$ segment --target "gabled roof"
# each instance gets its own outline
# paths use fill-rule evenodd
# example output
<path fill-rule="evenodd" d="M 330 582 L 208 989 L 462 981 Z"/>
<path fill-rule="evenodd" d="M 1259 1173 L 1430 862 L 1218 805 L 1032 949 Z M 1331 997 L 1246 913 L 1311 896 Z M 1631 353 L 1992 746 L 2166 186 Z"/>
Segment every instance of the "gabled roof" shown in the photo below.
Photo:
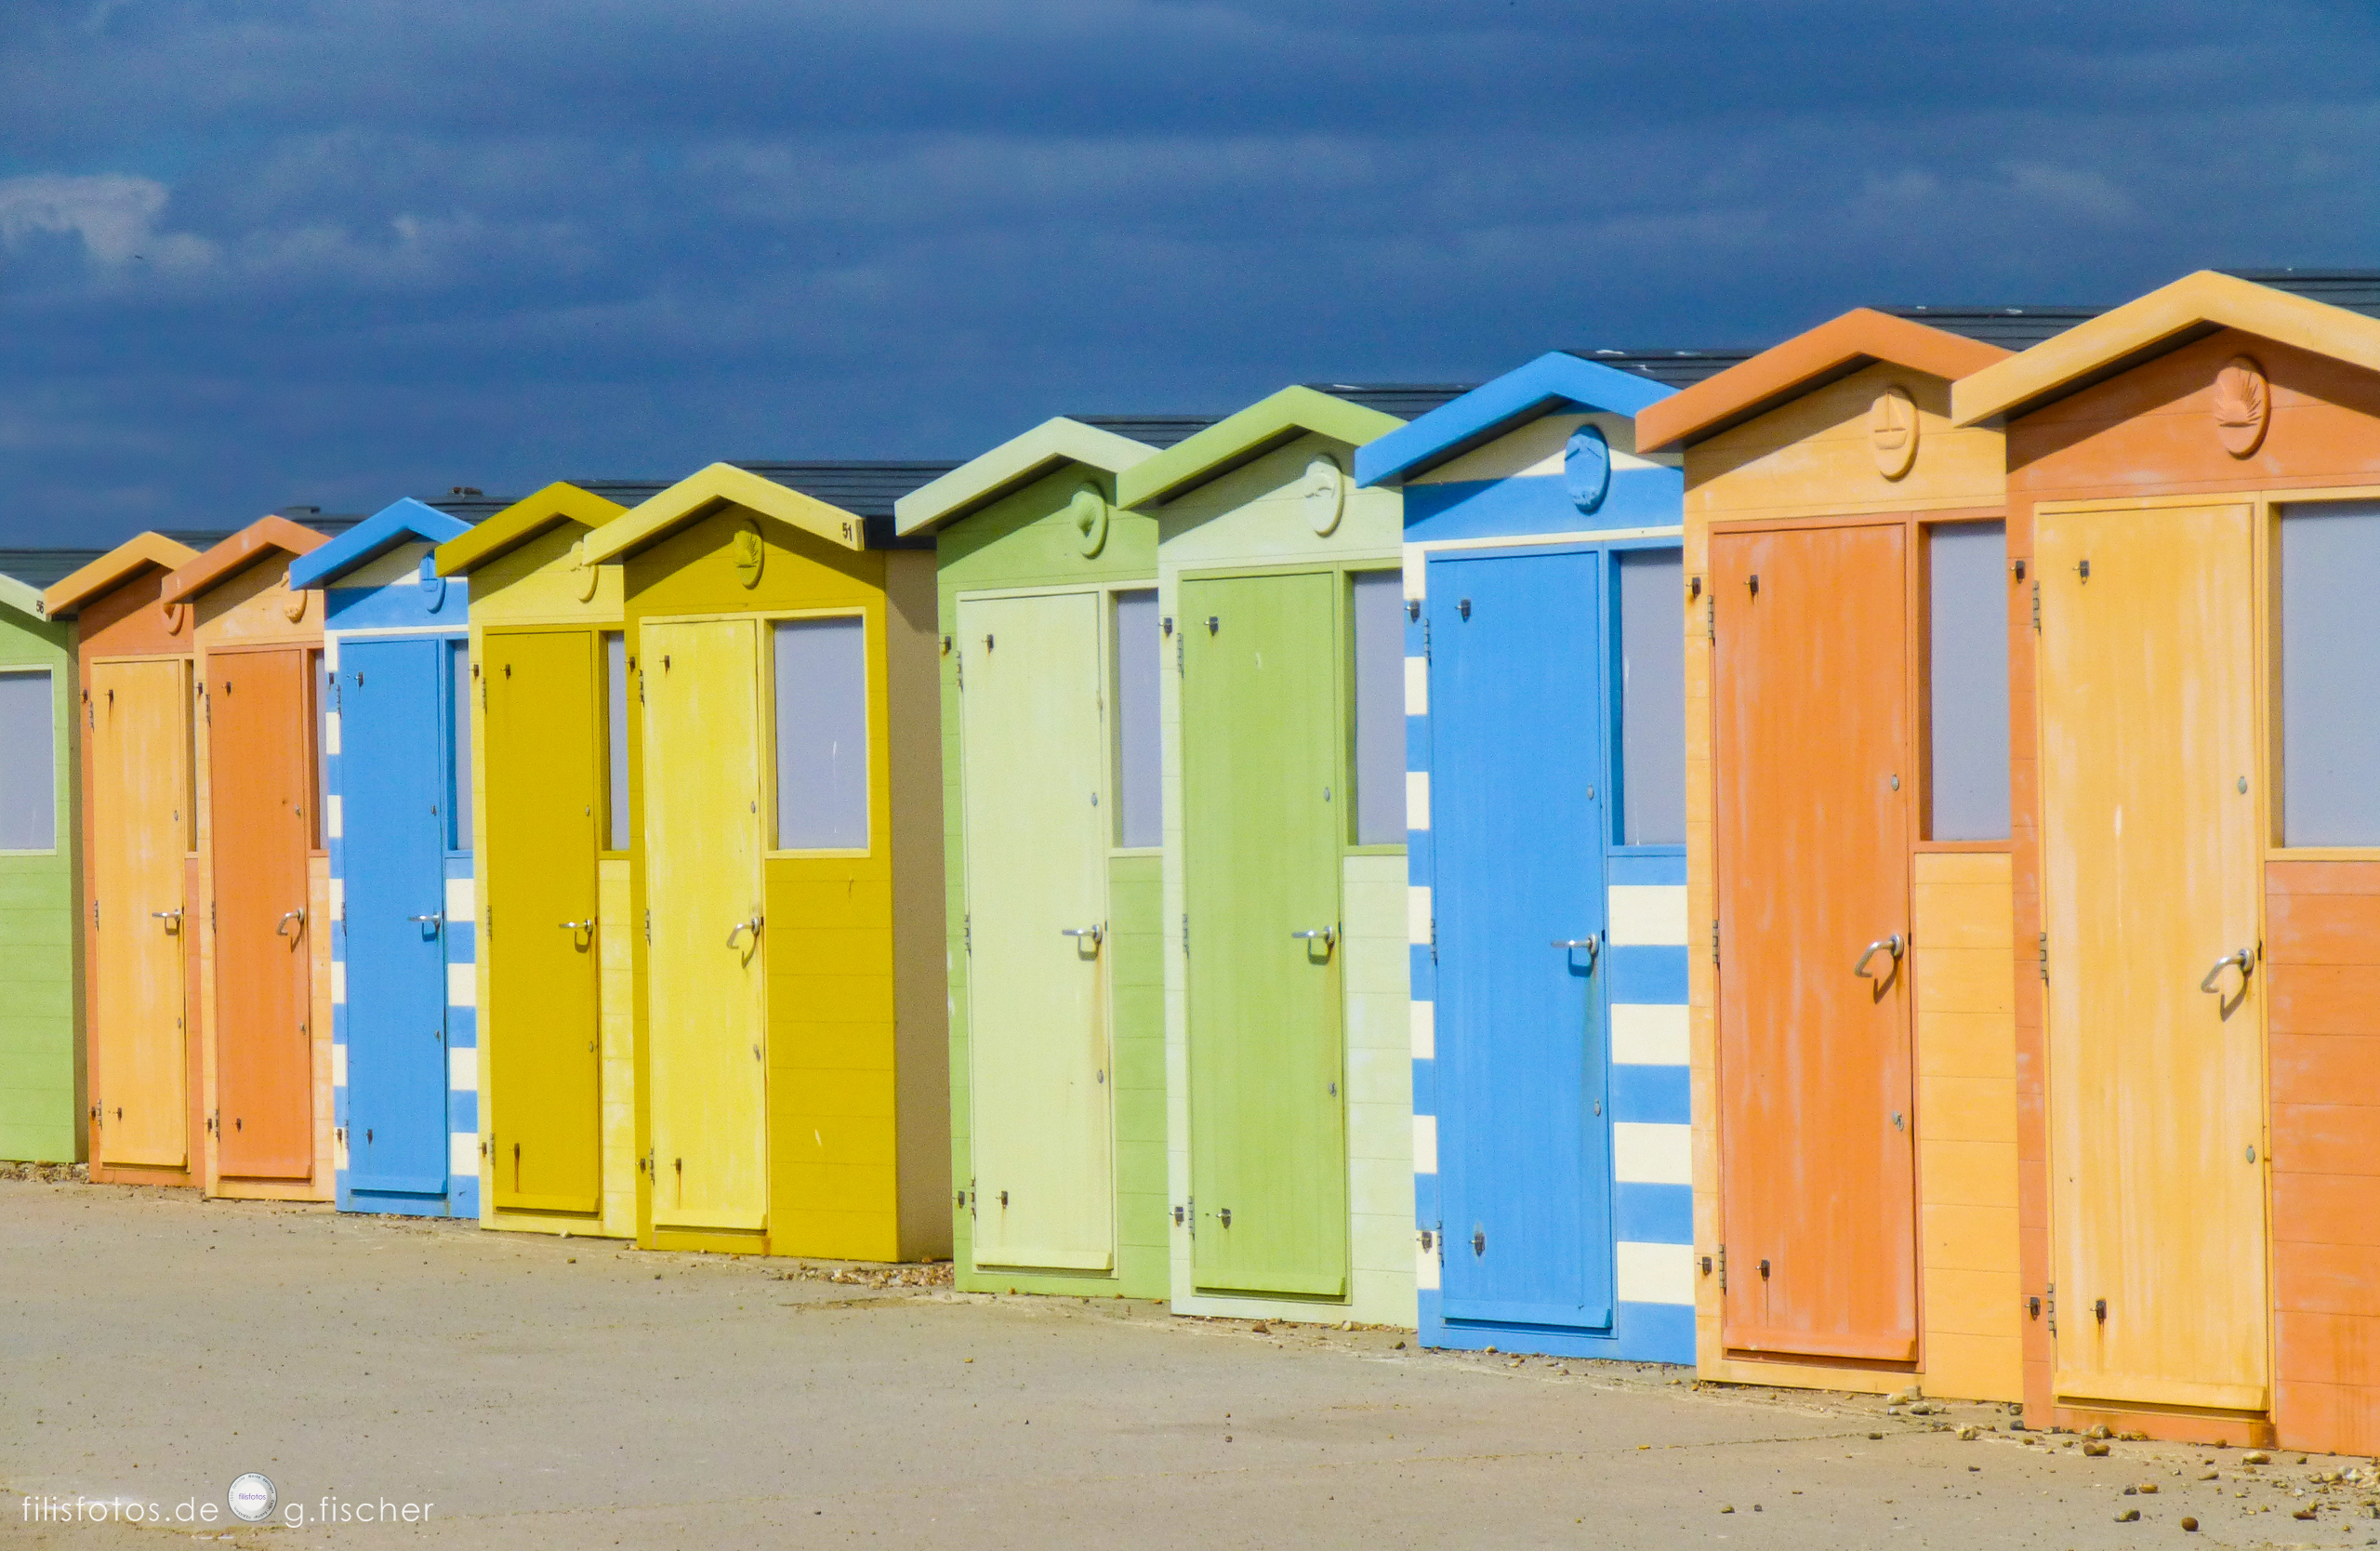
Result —
<path fill-rule="evenodd" d="M 1177 497 L 1308 433 L 1320 434 L 1358 447 L 1402 426 L 1402 416 L 1359 403 L 1344 395 L 1302 385 L 1285 388 L 1117 474 L 1117 498 L 1120 506 L 1136 507 Z M 1441 390 L 1415 390 L 1413 414 L 1421 414 L 1453 397 L 1458 390 L 1447 390 L 1432 403 L 1421 402 Z M 1385 391 L 1347 389 L 1346 392 L 1365 391 L 1377 399 Z"/>
<path fill-rule="evenodd" d="M 381 510 L 344 534 L 292 563 L 287 578 L 291 589 L 304 590 L 329 586 L 362 566 L 409 542 L 443 543 L 468 531 L 469 524 L 407 497 Z"/>
<path fill-rule="evenodd" d="M 2196 272 L 1953 385 L 1951 416 L 1961 426 L 2030 412 L 2216 331 L 2229 327 L 2380 372 L 2380 319 L 2281 287 L 2214 271 Z"/>
<path fill-rule="evenodd" d="M 728 504 L 744 506 L 853 551 L 870 548 L 869 518 L 875 518 L 883 540 L 891 540 L 892 506 L 897 497 L 952 467 L 945 463 L 756 463 L 746 465 L 717 462 L 663 489 L 588 536 L 583 546 L 588 564 L 615 560 L 646 546 Z M 835 492 L 871 511 L 830 501 L 813 491 Z"/>
<path fill-rule="evenodd" d="M 199 550 L 166 535 L 152 531 L 140 533 L 50 584 L 41 596 L 42 611 L 50 617 L 72 614 L 91 598 L 118 587 L 149 568 L 170 572 L 197 558 Z"/>
<path fill-rule="evenodd" d="M 657 482 L 588 481 L 554 483 L 483 519 L 462 534 L 441 544 L 434 554 L 439 576 L 467 575 L 557 524 L 572 524 L 585 529 L 598 528 L 618 517 L 630 505 L 649 497 L 667 487 Z"/>
<path fill-rule="evenodd" d="M 285 553 L 294 559 L 310 553 L 331 541 L 325 536 L 279 515 L 268 515 L 235 532 L 173 571 L 166 578 L 159 601 L 164 603 L 184 603 L 273 552 Z"/>
<path fill-rule="evenodd" d="M 1875 309 L 1860 307 L 1786 340 L 1645 409 L 1636 418 L 1638 453 L 1682 447 L 1707 438 L 1877 362 L 1889 363 L 1952 381 L 2008 357 L 2005 348 Z"/>
<path fill-rule="evenodd" d="M 902 535 L 934 531 L 989 504 L 1053 470 L 1072 463 L 1117 474 L 1157 455 L 1157 448 L 1126 435 L 1070 417 L 1051 418 L 899 497 L 895 503 L 895 526 Z"/>
<path fill-rule="evenodd" d="M 1357 448 L 1355 472 L 1358 484 L 1398 484 L 1551 413 L 1584 409 L 1633 417 L 1676 391 L 1649 377 L 1571 351 L 1554 351 L 1542 355 Z"/>

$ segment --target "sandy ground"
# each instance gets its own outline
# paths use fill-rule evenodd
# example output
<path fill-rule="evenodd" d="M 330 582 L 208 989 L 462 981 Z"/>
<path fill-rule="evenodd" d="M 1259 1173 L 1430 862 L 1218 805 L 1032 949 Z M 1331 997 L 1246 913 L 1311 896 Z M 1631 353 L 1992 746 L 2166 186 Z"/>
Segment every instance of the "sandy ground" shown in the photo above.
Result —
<path fill-rule="evenodd" d="M 182 1192 L 0 1180 L 0 1544 L 89 1548 L 212 1546 L 694 1547 L 963 1543 L 972 1547 L 1501 1546 L 2360 1546 L 2380 1543 L 2370 1486 L 2315 1478 L 2371 1462 L 2280 1455 L 2261 1467 L 2230 1452 L 2118 1441 L 2094 1459 L 2072 1438 L 2013 1433 L 2003 1407 L 1961 1406 L 1911 1417 L 1859 1398 L 1696 1386 L 1681 1370 L 1419 1352 L 1398 1332 L 1179 1319 L 1146 1303 L 972 1296 L 790 1274 L 787 1264 L 673 1254 L 309 1208 L 198 1201 Z M 282 1501 L 271 1528 L 170 1521 L 182 1505 L 217 1504 L 245 1471 L 269 1475 Z M 27 1522 L 26 1497 L 153 1505 L 165 1525 Z M 426 1523 L 320 1522 L 324 1509 L 380 1505 L 422 1505 Z"/>

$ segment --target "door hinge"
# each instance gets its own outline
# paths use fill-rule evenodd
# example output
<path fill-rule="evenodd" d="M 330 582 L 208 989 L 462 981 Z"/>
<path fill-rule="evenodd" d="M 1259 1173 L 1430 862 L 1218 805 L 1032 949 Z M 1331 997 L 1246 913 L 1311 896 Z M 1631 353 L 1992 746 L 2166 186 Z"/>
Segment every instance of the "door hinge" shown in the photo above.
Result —
<path fill-rule="evenodd" d="M 952 655 L 956 686 L 962 694 L 964 687 L 964 657 L 963 651 L 954 650 Z"/>
<path fill-rule="evenodd" d="M 1430 920 L 1430 934 L 1429 944 L 1432 962 L 1435 966 L 1438 961 L 1438 943 L 1435 919 L 1434 914 Z"/>
<path fill-rule="evenodd" d="M 2054 1281 L 2046 1284 L 2044 1302 L 2046 1322 L 2049 1334 L 2054 1340 L 2057 1334 L 2056 1306 L 2056 1289 Z"/>
<path fill-rule="evenodd" d="M 637 671 L 638 700 L 640 705 L 645 704 L 645 683 L 643 671 L 640 666 Z"/>
<path fill-rule="evenodd" d="M 1181 917 L 1181 938 L 1182 949 L 1186 958 L 1190 950 L 1190 937 L 1186 911 Z"/>
<path fill-rule="evenodd" d="M 2040 978 L 2045 986 L 2049 979 L 2049 960 L 2048 938 L 2046 932 L 2041 932 L 2038 936 L 2037 957 Z"/>
<path fill-rule="evenodd" d="M 99 901 L 94 899 L 91 906 L 92 924 L 95 931 L 99 928 L 100 921 L 100 909 Z"/>
<path fill-rule="evenodd" d="M 643 930 L 644 939 L 649 948 L 652 942 L 652 912 L 649 906 L 643 911 Z"/>
<path fill-rule="evenodd" d="M 216 902 L 210 898 L 208 909 L 209 931 L 211 935 L 216 929 L 217 925 L 217 908 Z"/>
<path fill-rule="evenodd" d="M 1724 1293 L 1726 1288 L 1726 1267 L 1725 1244 L 1717 1245 L 1715 1260 L 1716 1266 L 1716 1274 L 1719 1290 Z"/>
<path fill-rule="evenodd" d="M 965 955 L 972 956 L 972 912 L 967 912 L 962 917 L 962 933 Z"/>
<path fill-rule="evenodd" d="M 1715 643 L 1715 592 L 1705 598 L 1706 626 L 1706 638 L 1709 643 Z"/>
<path fill-rule="evenodd" d="M 2041 584 L 2038 578 L 2031 583 L 2031 625 L 2035 633 L 2039 633 L 2041 627 Z"/>
<path fill-rule="evenodd" d="M 1712 921 L 1711 941 L 1711 955 L 1712 965 L 1717 966 L 1721 961 L 1721 941 L 1719 921 L 1715 919 Z"/>
<path fill-rule="evenodd" d="M 1426 663 L 1433 659 L 1433 641 L 1431 622 L 1427 617 L 1421 621 L 1422 655 Z"/>
<path fill-rule="evenodd" d="M 1182 632 L 1175 635 L 1177 677 L 1185 676 L 1183 638 L 1186 632 Z"/>

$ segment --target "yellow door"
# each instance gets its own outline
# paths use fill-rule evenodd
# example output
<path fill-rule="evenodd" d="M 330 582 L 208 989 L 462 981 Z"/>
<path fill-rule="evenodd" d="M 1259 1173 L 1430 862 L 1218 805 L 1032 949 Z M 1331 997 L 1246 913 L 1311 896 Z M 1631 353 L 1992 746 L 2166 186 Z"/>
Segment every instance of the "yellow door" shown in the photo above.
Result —
<path fill-rule="evenodd" d="M 2056 1392 L 2062 1399 L 2262 1411 L 2268 1405 L 2262 976 L 2257 971 L 2260 848 L 2252 525 L 2246 507 L 2043 514 L 2036 537 L 2041 595 L 2040 722 Z"/>
<path fill-rule="evenodd" d="M 766 1225 L 764 961 L 761 945 L 762 754 L 757 631 L 752 621 L 645 623 L 641 632 L 640 665 L 644 695 L 642 812 L 651 929 L 647 1076 L 654 1169 L 653 1221 L 662 1227 L 759 1231 Z"/>
<path fill-rule="evenodd" d="M 965 855 L 975 1261 L 978 1265 L 1104 1269 L 1115 1263 L 1108 1063 L 1102 988 L 1106 931 L 1104 873 L 1113 807 L 1100 801 L 1106 785 L 1099 593 L 961 602 L 959 608 Z"/>
<path fill-rule="evenodd" d="M 100 1160 L 111 1167 L 182 1168 L 189 1162 L 183 974 L 185 854 L 191 830 L 191 783 L 187 668 L 179 659 L 96 664 L 89 682 L 92 790 L 95 989 L 90 1032 L 101 1088 L 92 1096 L 100 1112 L 95 1136 Z"/>

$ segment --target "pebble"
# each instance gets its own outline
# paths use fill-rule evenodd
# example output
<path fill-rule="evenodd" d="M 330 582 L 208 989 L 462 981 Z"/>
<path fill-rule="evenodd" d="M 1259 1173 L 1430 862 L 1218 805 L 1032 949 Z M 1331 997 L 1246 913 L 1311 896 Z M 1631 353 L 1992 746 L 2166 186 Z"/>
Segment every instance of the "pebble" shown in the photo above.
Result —
<path fill-rule="evenodd" d="M 2244 1463 L 2251 1465 L 2265 1465 L 2270 1463 L 2270 1456 L 2267 1452 L 2260 1450 L 2251 1450 L 2242 1456 Z"/>
<path fill-rule="evenodd" d="M 2159 1492 L 2160 1488 L 2158 1483 L 2146 1481 L 2138 1484 L 2136 1491 L 2142 1494 L 2155 1494 Z"/>
<path fill-rule="evenodd" d="M 1726 1505 L 1721 1506 L 1718 1511 L 1722 1514 L 1732 1514 L 1737 1511 L 1732 1505 Z"/>
<path fill-rule="evenodd" d="M 2140 1518 L 2140 1511 L 2136 1508 L 2126 1508 L 2115 1516 L 2115 1522 L 2137 1522 Z"/>
<path fill-rule="evenodd" d="M 2083 1443 L 2082 1451 L 2085 1455 L 2096 1457 L 2107 1456 L 2109 1452 L 2109 1447 L 2106 1442 L 2095 1440 Z"/>
<path fill-rule="evenodd" d="M 2317 1511 L 2313 1506 L 2309 1505 L 2296 1510 L 2293 1513 L 2293 1518 L 2299 1520 L 2311 1520 L 2317 1518 Z"/>
<path fill-rule="evenodd" d="M 2186 1516 L 2179 1520 L 2179 1526 L 2184 1531 L 2194 1532 L 2199 1529 L 2198 1521 L 2195 1517 Z"/>
<path fill-rule="evenodd" d="M 1971 1425 L 1966 1425 L 1959 1426 L 1955 1436 L 1962 1441 L 1974 1440 L 1979 1436 L 1977 1427 Z"/>

